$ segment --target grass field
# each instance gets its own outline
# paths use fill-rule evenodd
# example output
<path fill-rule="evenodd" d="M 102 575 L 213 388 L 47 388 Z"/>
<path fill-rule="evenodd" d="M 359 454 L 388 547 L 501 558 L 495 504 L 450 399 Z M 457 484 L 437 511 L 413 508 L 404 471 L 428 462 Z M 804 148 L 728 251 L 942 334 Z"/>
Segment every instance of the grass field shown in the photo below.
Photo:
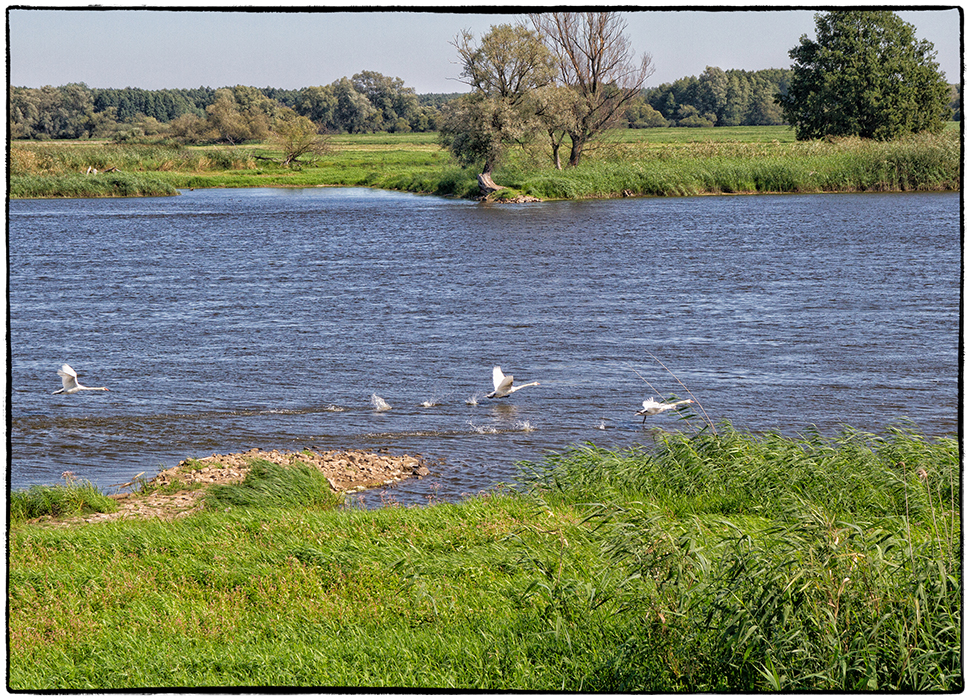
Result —
<path fill-rule="evenodd" d="M 12 690 L 289 687 L 566 691 L 955 691 L 963 689 L 959 448 L 955 438 L 928 439 L 898 427 L 878 436 L 851 431 L 829 438 L 810 432 L 798 438 L 748 435 L 722 424 L 716 433 L 660 433 L 652 445 L 613 453 L 585 444 L 522 467 L 521 482 L 457 503 L 366 511 L 334 507 L 318 490 L 327 487 L 302 471 L 267 465 L 238 485 L 210 493 L 207 510 L 176 521 L 123 521 L 71 526 L 15 522 L 9 536 L 9 685 Z"/>
<path fill-rule="evenodd" d="M 959 129 L 953 126 L 937 136 L 921 135 L 886 144 L 855 139 L 797 142 L 788 127 L 722 127 L 718 128 L 671 128 L 611 131 L 589 147 L 579 167 L 554 170 L 544 143 L 510 151 L 505 163 L 494 174 L 495 181 L 516 193 L 551 199 L 628 196 L 678 196 L 727 193 L 948 190 L 960 189 L 961 147 Z M 10 190 L 12 197 L 173 195 L 178 188 L 289 186 L 364 186 L 469 198 L 478 195 L 476 169 L 460 168 L 438 144 L 436 134 L 333 135 L 330 152 L 315 163 L 296 168 L 282 168 L 264 158 L 276 155 L 267 144 L 195 147 L 77 141 L 67 142 L 16 142 L 11 145 Z M 99 169 L 98 175 L 87 175 L 89 167 Z"/>

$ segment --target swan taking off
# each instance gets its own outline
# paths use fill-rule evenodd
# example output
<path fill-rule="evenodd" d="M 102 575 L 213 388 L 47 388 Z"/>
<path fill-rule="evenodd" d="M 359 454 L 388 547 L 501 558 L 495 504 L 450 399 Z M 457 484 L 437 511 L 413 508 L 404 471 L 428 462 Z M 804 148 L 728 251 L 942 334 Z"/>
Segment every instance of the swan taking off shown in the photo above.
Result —
<path fill-rule="evenodd" d="M 671 403 L 661 403 L 654 400 L 652 396 L 647 400 L 643 401 L 643 409 L 636 411 L 636 415 L 644 415 L 643 423 L 645 424 L 646 417 L 658 414 L 664 411 L 675 408 L 678 406 L 694 403 L 691 399 L 683 400 Z"/>
<path fill-rule="evenodd" d="M 486 398 L 501 398 L 506 397 L 518 390 L 530 386 L 538 386 L 540 382 L 533 382 L 512 387 L 513 375 L 504 375 L 499 366 L 493 367 L 493 379 L 494 391 L 486 395 Z"/>
<path fill-rule="evenodd" d="M 79 384 L 77 380 L 77 373 L 68 364 L 64 364 L 56 372 L 62 379 L 63 388 L 57 391 L 51 392 L 54 394 L 72 394 L 82 390 L 101 390 L 108 391 L 107 387 L 90 387 Z"/>

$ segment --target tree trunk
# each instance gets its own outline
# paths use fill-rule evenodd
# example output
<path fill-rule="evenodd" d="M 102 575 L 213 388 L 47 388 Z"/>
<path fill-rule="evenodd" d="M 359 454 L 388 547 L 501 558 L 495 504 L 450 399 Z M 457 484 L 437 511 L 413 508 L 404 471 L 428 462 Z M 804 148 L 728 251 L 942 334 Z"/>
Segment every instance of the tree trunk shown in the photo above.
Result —
<path fill-rule="evenodd" d="M 577 134 L 576 135 L 570 134 L 571 146 L 569 164 L 572 168 L 579 164 L 585 142 L 585 138 Z"/>
<path fill-rule="evenodd" d="M 495 184 L 488 172 L 484 172 L 478 175 L 478 182 L 480 191 L 483 196 L 487 196 L 492 193 L 504 189 Z"/>

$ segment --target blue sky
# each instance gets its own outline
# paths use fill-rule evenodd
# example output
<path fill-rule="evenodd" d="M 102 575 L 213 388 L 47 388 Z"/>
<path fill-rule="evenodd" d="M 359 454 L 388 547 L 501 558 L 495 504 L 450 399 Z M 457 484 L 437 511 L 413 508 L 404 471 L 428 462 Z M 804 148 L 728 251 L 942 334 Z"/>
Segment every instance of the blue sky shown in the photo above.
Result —
<path fill-rule="evenodd" d="M 10 84 L 31 87 L 83 82 L 90 87 L 138 87 L 148 89 L 230 86 L 238 84 L 289 89 L 326 84 L 365 70 L 400 78 L 419 93 L 464 91 L 454 47 L 449 43 L 464 28 L 481 37 L 494 24 L 513 22 L 522 14 L 475 14 L 468 5 L 442 11 L 423 11 L 419 5 L 398 5 L 396 10 L 346 11 L 320 4 L 317 12 L 275 10 L 275 6 L 254 7 L 261 12 L 232 11 L 213 5 L 210 11 L 166 10 L 164 4 L 153 4 L 154 10 L 112 9 L 109 1 L 106 10 L 52 9 L 8 10 Z M 788 52 L 804 34 L 814 37 L 814 10 L 700 11 L 692 10 L 624 12 L 628 36 L 638 53 L 651 53 L 656 71 L 647 83 L 649 87 L 703 72 L 706 66 L 751 70 L 790 67 Z M 915 29 L 917 38 L 933 42 L 939 63 L 949 82 L 959 82 L 961 17 L 957 9 L 896 10 Z"/>

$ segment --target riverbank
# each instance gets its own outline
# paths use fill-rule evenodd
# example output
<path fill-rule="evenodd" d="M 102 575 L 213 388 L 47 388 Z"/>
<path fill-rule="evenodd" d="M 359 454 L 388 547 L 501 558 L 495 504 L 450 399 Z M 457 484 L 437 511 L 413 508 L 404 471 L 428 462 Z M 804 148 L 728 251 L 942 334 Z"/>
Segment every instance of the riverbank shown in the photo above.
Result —
<path fill-rule="evenodd" d="M 642 196 L 684 196 L 712 194 L 920 191 L 955 191 L 960 189 L 961 146 L 958 126 L 954 123 L 940 135 L 916 135 L 892 142 L 874 142 L 855 139 L 797 142 L 787 127 L 725 127 L 706 129 L 672 128 L 615 131 L 589 148 L 579 167 L 554 170 L 542 150 L 513 150 L 492 179 L 507 189 L 495 194 L 499 198 L 573 199 Z M 281 187 L 360 186 L 466 198 L 478 198 L 477 170 L 459 168 L 436 143 L 434 134 L 335 135 L 330 152 L 315 164 L 283 169 L 265 159 L 275 155 L 268 145 L 190 147 L 160 144 L 115 144 L 100 142 L 14 142 L 11 146 L 10 192 L 12 198 L 174 195 L 180 189 L 219 187 Z"/>
<path fill-rule="evenodd" d="M 9 539 L 9 685 L 12 690 L 227 688 L 376 688 L 563 691 L 668 691 L 859 690 L 962 690 L 959 447 L 955 438 L 930 439 L 893 427 L 880 436 L 850 430 L 831 438 L 744 435 L 723 424 L 716 433 L 659 433 L 651 445 L 613 453 L 586 444 L 526 465 L 518 482 L 456 503 L 433 503 L 429 507 L 335 508 L 327 481 L 295 466 L 258 469 L 248 488 L 231 484 L 202 509 L 177 519 L 143 518 L 64 527 L 28 523 L 11 527 Z"/>
<path fill-rule="evenodd" d="M 217 454 L 198 459 L 190 458 L 149 478 L 139 474 L 121 486 L 122 491 L 102 498 L 99 492 L 90 499 L 91 486 L 77 484 L 73 474 L 66 473 L 64 486 L 35 487 L 31 489 L 13 492 L 9 518 L 17 525 L 27 521 L 55 525 L 103 522 L 135 518 L 160 518 L 168 521 L 200 511 L 210 488 L 244 483 L 255 467 L 307 467 L 322 475 L 333 494 L 332 504 L 341 503 L 344 497 L 363 490 L 388 486 L 408 478 L 422 478 L 431 474 L 425 460 L 419 456 L 368 453 L 360 450 L 317 452 L 307 449 L 297 452 L 253 448 L 245 453 Z"/>

